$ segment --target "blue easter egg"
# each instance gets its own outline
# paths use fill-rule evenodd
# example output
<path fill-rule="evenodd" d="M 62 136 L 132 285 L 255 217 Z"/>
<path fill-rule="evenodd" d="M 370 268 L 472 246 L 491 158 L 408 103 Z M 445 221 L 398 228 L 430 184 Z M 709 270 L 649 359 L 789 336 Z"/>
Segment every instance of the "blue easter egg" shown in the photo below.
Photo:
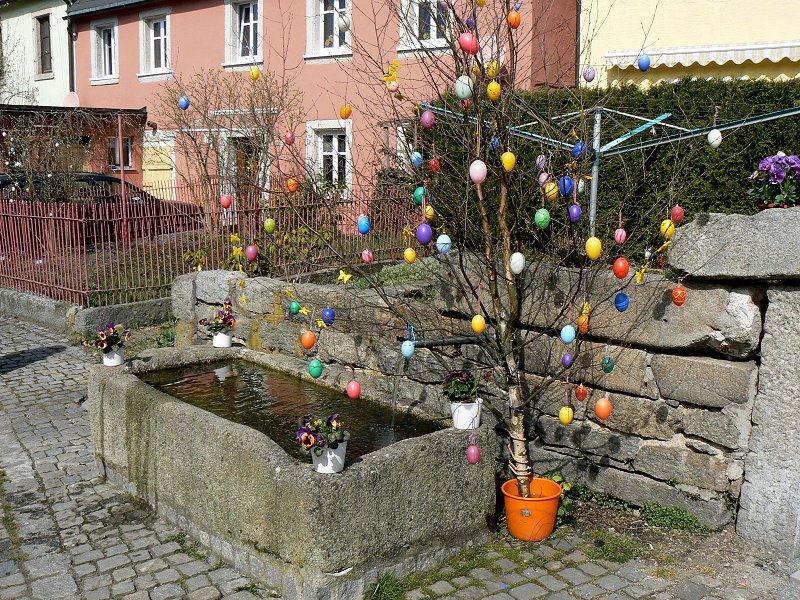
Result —
<path fill-rule="evenodd" d="M 646 72 L 649 68 L 651 64 L 650 57 L 645 54 L 641 54 L 638 59 L 638 67 L 642 72 Z"/>
<path fill-rule="evenodd" d="M 418 169 L 422 167 L 423 159 L 422 154 L 416 151 L 411 153 L 410 159 L 413 167 Z"/>
<path fill-rule="evenodd" d="M 574 183 L 572 178 L 565 175 L 560 178 L 558 182 L 558 188 L 562 196 L 572 196 L 574 189 Z"/>
<path fill-rule="evenodd" d="M 579 141 L 574 144 L 573 149 L 573 157 L 578 158 L 584 156 L 586 152 L 586 146 L 584 142 Z"/>
<path fill-rule="evenodd" d="M 444 254 L 450 251 L 452 243 L 450 237 L 446 234 L 440 234 L 436 240 L 436 247 L 439 253 Z"/>
<path fill-rule="evenodd" d="M 185 95 L 184 95 L 179 98 L 178 103 L 180 108 L 185 111 L 189 108 L 190 104 L 190 102 L 189 98 Z"/>
<path fill-rule="evenodd" d="M 402 355 L 406 358 L 410 358 L 414 354 L 415 350 L 415 342 L 409 340 L 405 340 L 401 346 L 401 351 Z"/>
<path fill-rule="evenodd" d="M 475 24 L 474 19 L 472 16 L 469 16 L 466 21 L 466 24 L 468 28 L 473 29 Z"/>
<path fill-rule="evenodd" d="M 490 149 L 494 152 L 498 152 L 500 149 L 500 141 L 498 137 L 495 136 L 491 138 L 490 143 Z"/>
<path fill-rule="evenodd" d="M 323 309 L 321 314 L 323 322 L 327 325 L 333 325 L 335 317 L 335 313 L 333 309 L 328 307 Z"/>
<path fill-rule="evenodd" d="M 561 339 L 565 344 L 569 344 L 573 342 L 576 336 L 575 328 L 571 325 L 565 325 L 561 330 L 560 335 Z"/>
<path fill-rule="evenodd" d="M 619 293 L 615 296 L 614 303 L 615 307 L 618 311 L 622 312 L 626 310 L 629 305 L 629 298 L 627 294 L 623 293 Z"/>
<path fill-rule="evenodd" d="M 370 221 L 366 216 L 362 216 L 358 221 L 358 230 L 360 234 L 365 235 L 369 233 L 370 229 Z"/>

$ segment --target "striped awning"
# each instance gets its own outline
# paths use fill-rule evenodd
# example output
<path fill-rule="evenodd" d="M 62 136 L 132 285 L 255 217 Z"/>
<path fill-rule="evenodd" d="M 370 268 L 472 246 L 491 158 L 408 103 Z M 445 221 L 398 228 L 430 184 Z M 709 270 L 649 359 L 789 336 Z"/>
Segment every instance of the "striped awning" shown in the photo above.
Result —
<path fill-rule="evenodd" d="M 746 61 L 757 63 L 765 61 L 777 62 L 784 59 L 800 62 L 800 39 L 790 41 L 764 42 L 748 44 L 740 44 L 646 49 L 642 50 L 609 51 L 605 56 L 607 66 L 624 69 L 636 65 L 639 55 L 646 54 L 650 57 L 652 67 L 664 66 L 671 67 L 677 65 L 690 66 L 696 64 L 703 66 L 712 63 L 720 65 L 728 63 L 742 64 Z"/>

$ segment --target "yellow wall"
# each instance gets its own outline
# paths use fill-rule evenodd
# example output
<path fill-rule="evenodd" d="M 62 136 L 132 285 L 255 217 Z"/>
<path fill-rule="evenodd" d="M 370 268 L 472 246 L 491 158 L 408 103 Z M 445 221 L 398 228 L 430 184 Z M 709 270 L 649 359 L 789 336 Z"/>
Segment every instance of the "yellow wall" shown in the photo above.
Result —
<path fill-rule="evenodd" d="M 730 62 L 723 65 L 716 64 L 652 68 L 643 74 L 635 66 L 622 69 L 608 66 L 605 56 L 607 52 L 642 49 L 646 53 L 649 48 L 690 47 L 800 40 L 799 16 L 800 0 L 773 0 L 769 3 L 746 0 L 583 0 L 581 15 L 581 73 L 588 64 L 595 68 L 598 77 L 589 85 L 581 78 L 582 85 L 602 86 L 625 82 L 647 85 L 660 81 L 687 76 L 705 77 L 794 78 L 800 76 L 800 62 L 784 60 L 779 63 L 764 61 L 757 64 L 748 61 L 740 65 Z"/>

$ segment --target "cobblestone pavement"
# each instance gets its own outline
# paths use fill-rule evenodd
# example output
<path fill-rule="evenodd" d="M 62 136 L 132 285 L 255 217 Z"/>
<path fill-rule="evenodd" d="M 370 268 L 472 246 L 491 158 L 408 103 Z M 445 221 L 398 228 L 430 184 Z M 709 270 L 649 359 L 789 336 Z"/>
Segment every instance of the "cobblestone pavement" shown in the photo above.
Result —
<path fill-rule="evenodd" d="M 180 532 L 96 476 L 85 409 L 86 373 L 91 359 L 81 348 L 71 347 L 63 336 L 27 324 L 21 329 L 18 322 L 0 315 L 0 338 L 7 341 L 0 353 L 0 496 L 2 519 L 0 530 L 0 599 L 36 598 L 162 600 L 171 598 L 243 600 L 271 595 L 212 556 Z M 409 600 L 439 597 L 503 600 L 595 598 L 668 600 L 800 599 L 800 580 L 776 573 L 753 556 L 734 553 L 706 564 L 702 555 L 677 563 L 653 558 L 632 560 L 623 565 L 587 557 L 586 534 L 576 531 L 534 546 L 500 540 L 474 552 L 467 563 L 453 563 L 432 574 L 421 575 L 418 587 L 406 594 Z"/>

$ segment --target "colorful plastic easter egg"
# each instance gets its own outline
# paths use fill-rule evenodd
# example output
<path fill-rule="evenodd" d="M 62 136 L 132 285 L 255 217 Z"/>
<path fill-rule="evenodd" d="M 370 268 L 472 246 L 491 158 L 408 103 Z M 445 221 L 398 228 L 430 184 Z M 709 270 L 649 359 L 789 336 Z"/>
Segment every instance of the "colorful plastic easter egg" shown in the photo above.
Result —
<path fill-rule="evenodd" d="M 629 298 L 627 294 L 620 292 L 615 296 L 614 303 L 616 309 L 621 312 L 625 311 L 629 305 Z"/>
<path fill-rule="evenodd" d="M 585 180 L 581 178 L 581 179 L 578 180 L 577 186 L 578 192 L 579 194 L 583 194 L 585 191 Z"/>
<path fill-rule="evenodd" d="M 569 425 L 573 420 L 574 416 L 574 412 L 571 406 L 562 406 L 559 412 L 559 418 L 560 422 L 564 425 Z"/>
<path fill-rule="evenodd" d="M 437 238 L 436 242 L 436 246 L 438 253 L 445 254 L 449 252 L 452 244 L 451 239 L 447 234 L 440 234 Z"/>
<path fill-rule="evenodd" d="M 542 171 L 544 171 L 547 167 L 547 159 L 545 155 L 541 154 L 537 156 L 536 161 L 537 168 Z"/>
<path fill-rule="evenodd" d="M 424 246 L 431 242 L 433 233 L 431 228 L 427 223 L 422 223 L 417 227 L 416 231 L 416 235 L 418 242 Z"/>
<path fill-rule="evenodd" d="M 465 111 L 469 109 L 471 105 L 471 103 L 469 99 L 464 99 L 466 100 L 460 100 L 459 104 L 461 107 L 463 111 Z"/>
<path fill-rule="evenodd" d="M 676 205 L 671 208 L 670 217 L 673 223 L 677 225 L 684 219 L 685 213 L 683 207 Z"/>
<path fill-rule="evenodd" d="M 579 222 L 582 216 L 582 211 L 581 207 L 577 204 L 574 203 L 569 206 L 568 212 L 571 223 L 576 224 Z"/>
<path fill-rule="evenodd" d="M 188 97 L 189 96 L 184 95 L 179 98 L 178 103 L 179 107 L 184 111 L 188 109 L 190 105 L 190 101 Z"/>
<path fill-rule="evenodd" d="M 602 420 L 607 419 L 611 415 L 612 411 L 612 407 L 611 403 L 607 397 L 601 397 L 595 404 L 594 411 L 598 418 Z"/>
<path fill-rule="evenodd" d="M 629 263 L 626 258 L 620 257 L 614 262 L 613 269 L 614 275 L 619 279 L 624 279 L 628 275 L 629 271 Z"/>
<path fill-rule="evenodd" d="M 501 161 L 506 172 L 511 172 L 515 168 L 516 162 L 516 156 L 511 151 L 505 151 L 501 156 Z"/>
<path fill-rule="evenodd" d="M 513 10 L 508 13 L 507 20 L 508 24 L 511 29 L 515 29 L 518 28 L 521 22 L 521 17 L 519 11 Z"/>
<path fill-rule="evenodd" d="M 559 178 L 558 185 L 558 189 L 562 196 L 568 197 L 572 195 L 574 190 L 574 182 L 572 178 L 566 175 Z"/>
<path fill-rule="evenodd" d="M 579 384 L 575 389 L 575 394 L 576 398 L 580 401 L 585 401 L 588 395 L 588 388 L 583 384 Z"/>
<path fill-rule="evenodd" d="M 539 229 L 543 229 L 547 228 L 550 222 L 550 215 L 546 208 L 539 208 L 535 214 L 534 220 L 536 225 Z"/>
<path fill-rule="evenodd" d="M 418 186 L 415 190 L 413 195 L 415 204 L 417 205 L 421 205 L 423 200 L 425 196 L 425 190 L 424 186 Z"/>
<path fill-rule="evenodd" d="M 423 158 L 421 153 L 417 151 L 413 151 L 410 156 L 410 160 L 413 167 L 417 169 L 421 168 L 423 162 Z"/>
<path fill-rule="evenodd" d="M 587 240 L 585 247 L 587 256 L 591 260 L 596 260 L 601 254 L 602 250 L 602 246 L 601 242 L 598 238 L 593 236 Z"/>
<path fill-rule="evenodd" d="M 248 261 L 252 262 L 256 260 L 258 256 L 258 250 L 257 246 L 253 245 L 248 245 L 245 250 L 245 256 Z"/>
<path fill-rule="evenodd" d="M 275 220 L 271 218 L 267 218 L 264 222 L 264 227 L 267 233 L 271 234 L 275 231 L 276 227 L 276 222 Z"/>
<path fill-rule="evenodd" d="M 428 130 L 432 129 L 435 123 L 435 117 L 433 111 L 427 110 L 421 114 L 420 118 L 420 122 L 424 130 Z"/>
<path fill-rule="evenodd" d="M 500 140 L 497 136 L 493 136 L 490 141 L 490 148 L 492 152 L 498 152 L 500 149 Z"/>
<path fill-rule="evenodd" d="M 577 322 L 579 332 L 584 335 L 588 333 L 590 322 L 590 318 L 589 314 L 583 314 L 578 317 Z"/>
<path fill-rule="evenodd" d="M 295 315 L 299 313 L 301 306 L 298 301 L 292 301 L 290 304 L 290 312 Z"/>
<path fill-rule="evenodd" d="M 606 355 L 601 361 L 601 366 L 604 373 L 608 374 L 612 372 L 614 368 L 614 362 L 612 358 Z"/>
<path fill-rule="evenodd" d="M 485 331 L 486 325 L 485 319 L 481 314 L 477 314 L 473 316 L 471 323 L 472 330 L 477 334 L 481 334 Z"/>
<path fill-rule="evenodd" d="M 590 66 L 586 66 L 583 71 L 583 77 L 586 82 L 592 82 L 596 75 L 595 69 Z"/>
<path fill-rule="evenodd" d="M 721 145 L 722 137 L 721 132 L 717 129 L 713 129 L 708 132 L 707 137 L 708 144 L 713 148 L 717 148 Z"/>
<path fill-rule="evenodd" d="M 510 257 L 510 269 L 513 274 L 518 275 L 524 270 L 525 266 L 525 258 L 523 254 L 519 252 L 514 252 Z"/>
<path fill-rule="evenodd" d="M 685 302 L 687 297 L 687 292 L 685 287 L 678 283 L 673 289 L 671 295 L 673 303 L 678 306 L 682 306 Z"/>
<path fill-rule="evenodd" d="M 352 108 L 349 104 L 345 104 L 340 108 L 339 115 L 341 119 L 346 119 L 350 117 L 352 113 Z"/>
<path fill-rule="evenodd" d="M 568 325 L 563 326 L 560 332 L 560 337 L 563 343 L 568 344 L 572 343 L 576 336 L 576 330 L 572 325 L 568 324 Z"/>
<path fill-rule="evenodd" d="M 476 0 L 476 3 L 478 7 L 483 7 L 485 4 L 485 0 Z"/>
<path fill-rule="evenodd" d="M 250 69 L 249 70 L 249 77 L 251 81 L 256 81 L 260 76 L 260 72 L 259 68 L 255 65 L 251 65 Z"/>
<path fill-rule="evenodd" d="M 675 226 L 673 222 L 669 219 L 664 219 L 660 226 L 661 235 L 666 239 L 670 239 L 673 235 L 675 231 Z"/>
<path fill-rule="evenodd" d="M 349 398 L 354 400 L 360 398 L 361 388 L 360 383 L 354 379 L 347 384 L 346 389 L 346 393 Z"/>
<path fill-rule="evenodd" d="M 474 465 L 478 463 L 480 459 L 480 448 L 476 445 L 472 444 L 467 448 L 466 455 L 467 459 L 470 464 Z"/>
<path fill-rule="evenodd" d="M 396 81 L 391 81 L 387 83 L 387 89 L 390 94 L 392 94 L 396 93 L 399 89 L 399 83 Z"/>
<path fill-rule="evenodd" d="M 500 98 L 501 94 L 501 87 L 499 83 L 495 81 L 491 81 L 487 86 L 487 95 L 491 101 L 496 101 Z"/>
<path fill-rule="evenodd" d="M 637 63 L 638 67 L 642 72 L 646 72 L 649 68 L 651 64 L 650 56 L 643 54 L 639 56 Z"/>
<path fill-rule="evenodd" d="M 301 344 L 303 348 L 307 350 L 312 348 L 316 342 L 316 335 L 311 330 L 306 330 L 301 336 Z"/>
<path fill-rule="evenodd" d="M 559 189 L 557 183 L 550 181 L 545 184 L 544 192 L 547 199 L 551 201 L 555 201 L 559 195 Z"/>
<path fill-rule="evenodd" d="M 297 180 L 293 178 L 289 178 L 287 181 L 287 190 L 292 193 L 296 192 L 299 188 L 299 184 Z"/>
<path fill-rule="evenodd" d="M 620 245 L 624 244 L 627 238 L 627 232 L 622 228 L 618 228 L 615 232 L 614 237 L 616 243 Z"/>
<path fill-rule="evenodd" d="M 440 163 L 439 159 L 434 158 L 429 161 L 429 167 L 432 171 L 437 172 L 440 170 Z"/>
<path fill-rule="evenodd" d="M 415 350 L 415 342 L 411 340 L 404 340 L 401 345 L 401 351 L 402 355 L 406 358 L 410 358 L 414 354 Z"/>
<path fill-rule="evenodd" d="M 497 76 L 499 72 L 499 64 L 495 61 L 490 61 L 486 66 L 486 73 L 489 78 L 493 78 Z"/>
<path fill-rule="evenodd" d="M 586 144 L 581 141 L 577 141 L 573 147 L 573 158 L 582 158 L 586 153 Z"/>
<path fill-rule="evenodd" d="M 223 194 L 220 199 L 220 203 L 223 209 L 229 209 L 232 203 L 232 196 L 229 194 Z"/>
<path fill-rule="evenodd" d="M 358 230 L 360 234 L 364 235 L 368 234 L 371 228 L 371 225 L 368 217 L 362 215 L 358 220 L 357 224 Z"/>
<path fill-rule="evenodd" d="M 337 27 L 339 31 L 344 33 L 350 30 L 351 25 L 351 21 L 349 16 L 345 14 L 340 14 L 337 19 Z"/>
<path fill-rule="evenodd" d="M 288 131 L 284 134 L 283 139 L 285 144 L 288 145 L 292 145 L 296 139 L 295 135 L 292 131 Z"/>
<path fill-rule="evenodd" d="M 429 204 L 427 204 L 425 210 L 425 219 L 430 220 L 434 219 L 435 215 L 435 211 L 433 206 Z"/>
<path fill-rule="evenodd" d="M 470 29 L 474 29 L 475 25 L 475 21 L 472 15 L 470 15 L 466 20 L 466 26 Z"/>
<path fill-rule="evenodd" d="M 573 355 L 570 353 L 564 353 L 561 358 L 562 366 L 566 368 L 570 366 L 572 363 L 574 359 Z"/>
<path fill-rule="evenodd" d="M 362 259 L 366 264 L 370 264 L 373 262 L 374 258 L 374 254 L 372 250 L 368 248 L 366 248 L 362 251 L 361 255 Z"/>
<path fill-rule="evenodd" d="M 327 307 L 322 310 L 321 314 L 323 322 L 328 326 L 333 325 L 335 318 L 335 311 L 331 308 Z"/>
<path fill-rule="evenodd" d="M 472 97 L 473 91 L 473 80 L 467 75 L 462 75 L 457 78 L 454 85 L 454 90 L 457 96 L 461 100 L 466 100 Z"/>
<path fill-rule="evenodd" d="M 412 264 L 415 262 L 417 255 L 416 251 L 413 248 L 409 247 L 405 249 L 405 250 L 403 255 L 404 259 L 407 264 Z"/>
<path fill-rule="evenodd" d="M 473 41 L 475 37 L 471 32 L 464 32 L 459 35 L 458 40 L 459 46 L 463 52 L 467 53 L 471 53 L 473 45 Z"/>
<path fill-rule="evenodd" d="M 541 172 L 538 177 L 538 180 L 540 187 L 544 188 L 548 182 L 550 178 L 549 174 L 545 172 Z"/>
<path fill-rule="evenodd" d="M 581 315 L 591 315 L 592 310 L 592 306 L 589 302 L 584 300 L 581 304 L 579 308 L 579 311 Z"/>
<path fill-rule="evenodd" d="M 473 183 L 478 184 L 482 183 L 486 179 L 487 173 L 487 165 L 481 160 L 479 159 L 472 162 L 470 166 L 469 171 L 470 178 Z"/>
<path fill-rule="evenodd" d="M 309 364 L 309 368 L 308 369 L 310 374 L 312 378 L 316 379 L 320 377 L 323 371 L 323 366 L 321 362 L 317 359 L 313 359 Z"/>

